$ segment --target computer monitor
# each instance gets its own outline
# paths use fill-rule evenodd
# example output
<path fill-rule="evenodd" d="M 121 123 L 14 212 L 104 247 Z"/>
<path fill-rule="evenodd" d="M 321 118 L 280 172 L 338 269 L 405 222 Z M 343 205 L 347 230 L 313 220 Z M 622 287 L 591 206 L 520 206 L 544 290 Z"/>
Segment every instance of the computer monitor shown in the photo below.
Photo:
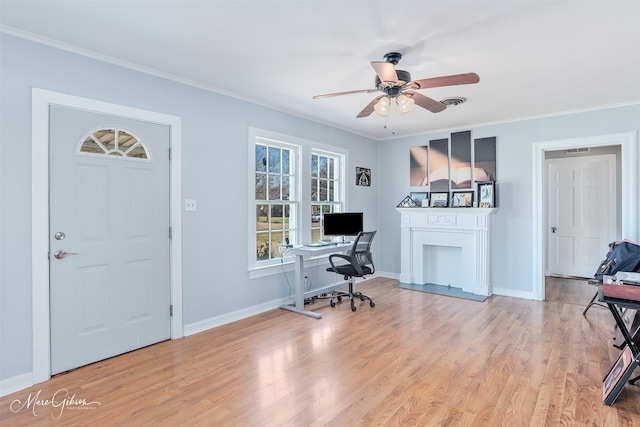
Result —
<path fill-rule="evenodd" d="M 327 213 L 323 214 L 323 222 L 324 236 L 354 236 L 363 230 L 363 212 L 356 213 L 354 212 L 345 212 L 343 213 Z"/>

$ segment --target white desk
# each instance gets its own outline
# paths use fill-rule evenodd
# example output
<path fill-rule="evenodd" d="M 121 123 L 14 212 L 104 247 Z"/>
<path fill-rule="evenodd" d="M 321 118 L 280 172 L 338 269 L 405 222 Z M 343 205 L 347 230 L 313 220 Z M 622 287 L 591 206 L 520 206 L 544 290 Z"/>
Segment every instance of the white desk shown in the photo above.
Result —
<path fill-rule="evenodd" d="M 313 247 L 309 246 L 296 246 L 293 248 L 282 249 L 282 253 L 286 256 L 291 255 L 295 256 L 295 286 L 294 305 L 283 304 L 279 307 L 284 309 L 316 318 L 322 318 L 321 314 L 306 310 L 304 307 L 304 299 L 318 295 L 344 286 L 345 282 L 335 283 L 331 285 L 305 293 L 304 290 L 305 277 L 304 270 L 304 260 L 316 258 L 323 255 L 335 253 L 345 252 L 352 248 L 353 243 L 339 243 L 326 246 Z"/>

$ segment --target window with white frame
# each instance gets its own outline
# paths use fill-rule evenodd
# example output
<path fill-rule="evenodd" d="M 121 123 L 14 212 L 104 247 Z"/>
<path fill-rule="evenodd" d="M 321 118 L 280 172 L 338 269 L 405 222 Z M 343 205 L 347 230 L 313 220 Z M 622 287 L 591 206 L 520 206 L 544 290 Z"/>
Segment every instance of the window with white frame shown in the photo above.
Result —
<path fill-rule="evenodd" d="M 255 149 L 255 255 L 256 262 L 273 260 L 280 257 L 279 248 L 285 243 L 286 239 L 293 239 L 296 231 L 296 224 L 297 202 L 296 198 L 297 179 L 295 167 L 297 150 L 290 145 L 282 142 L 260 138 L 256 140 Z"/>
<path fill-rule="evenodd" d="M 311 155 L 311 241 L 314 242 L 323 239 L 322 216 L 326 213 L 341 212 L 344 201 L 342 189 L 342 167 L 343 163 L 342 156 L 336 153 L 318 151 L 314 150 Z"/>
<path fill-rule="evenodd" d="M 283 260 L 281 250 L 288 240 L 290 244 L 300 244 L 316 241 L 322 238 L 322 227 L 321 214 L 329 212 L 339 212 L 344 210 L 345 192 L 344 167 L 347 151 L 338 147 L 326 146 L 303 139 L 255 128 L 249 128 L 249 245 L 248 264 L 251 278 L 276 273 L 267 267 L 279 267 Z"/>

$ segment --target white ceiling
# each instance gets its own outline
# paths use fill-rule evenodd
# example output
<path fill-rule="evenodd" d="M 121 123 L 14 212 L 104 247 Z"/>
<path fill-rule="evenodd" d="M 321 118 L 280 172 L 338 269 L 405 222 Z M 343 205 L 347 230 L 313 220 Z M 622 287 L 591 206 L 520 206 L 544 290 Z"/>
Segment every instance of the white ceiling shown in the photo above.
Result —
<path fill-rule="evenodd" d="M 4 32 L 23 36 L 226 94 L 377 139 L 384 139 L 436 130 L 451 129 L 587 109 L 640 102 L 640 1 L 526 1 L 462 1 L 456 0 L 424 1 L 186 1 L 103 1 L 99 0 L 69 1 L 0 0 L 0 23 Z M 435 114 L 418 107 L 400 118 L 394 110 L 387 120 L 376 114 L 360 119 L 355 117 L 378 93 L 350 95 L 314 100 L 313 95 L 335 92 L 374 88 L 375 74 L 369 62 L 383 60 L 384 54 L 395 50 L 404 56 L 396 68 L 411 72 L 413 80 L 475 71 L 481 77 L 478 84 L 419 90 L 437 100 L 458 95 L 469 99 L 466 103 Z"/>

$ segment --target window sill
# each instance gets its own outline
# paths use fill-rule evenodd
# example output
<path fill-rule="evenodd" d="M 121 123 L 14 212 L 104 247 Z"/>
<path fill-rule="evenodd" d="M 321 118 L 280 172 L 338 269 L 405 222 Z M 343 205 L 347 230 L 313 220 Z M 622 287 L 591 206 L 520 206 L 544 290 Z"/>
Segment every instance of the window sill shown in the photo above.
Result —
<path fill-rule="evenodd" d="M 293 257 L 289 257 L 281 263 L 264 266 L 254 267 L 248 270 L 249 279 L 253 279 L 275 275 L 285 273 L 294 272 L 295 268 L 295 260 Z M 331 254 L 327 254 L 312 258 L 305 259 L 305 268 L 315 268 L 329 266 L 328 257 Z"/>

